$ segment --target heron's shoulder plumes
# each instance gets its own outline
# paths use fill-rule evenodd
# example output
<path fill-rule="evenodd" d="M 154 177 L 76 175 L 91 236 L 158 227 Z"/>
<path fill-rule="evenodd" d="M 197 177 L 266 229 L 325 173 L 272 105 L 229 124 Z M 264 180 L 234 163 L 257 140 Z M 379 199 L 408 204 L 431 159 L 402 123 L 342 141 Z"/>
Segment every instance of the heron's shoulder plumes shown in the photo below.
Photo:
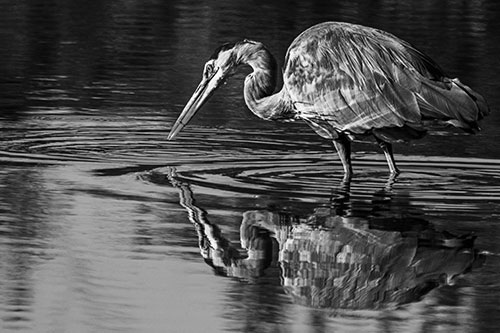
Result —
<path fill-rule="evenodd" d="M 363 78 L 369 78 L 371 72 L 387 75 L 393 72 L 393 67 L 406 68 L 415 71 L 429 79 L 442 79 L 445 75 L 442 70 L 434 61 L 407 42 L 387 32 L 369 27 L 340 22 L 326 22 L 315 26 L 305 31 L 295 39 L 288 50 L 285 63 L 303 62 L 309 56 L 314 63 L 324 68 L 335 70 L 351 78 L 354 84 L 365 84 Z"/>

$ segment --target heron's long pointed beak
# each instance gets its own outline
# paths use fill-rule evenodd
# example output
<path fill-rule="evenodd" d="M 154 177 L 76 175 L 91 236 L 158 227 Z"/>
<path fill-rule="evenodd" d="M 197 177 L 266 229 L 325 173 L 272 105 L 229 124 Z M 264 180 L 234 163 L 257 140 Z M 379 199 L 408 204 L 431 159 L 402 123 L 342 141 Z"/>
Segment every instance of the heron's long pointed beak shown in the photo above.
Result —
<path fill-rule="evenodd" d="M 174 139 L 179 132 L 183 129 L 214 92 L 219 85 L 220 79 L 220 75 L 217 73 L 208 79 L 204 78 L 202 80 L 189 100 L 178 118 L 172 128 L 169 134 L 167 139 L 170 140 Z"/>

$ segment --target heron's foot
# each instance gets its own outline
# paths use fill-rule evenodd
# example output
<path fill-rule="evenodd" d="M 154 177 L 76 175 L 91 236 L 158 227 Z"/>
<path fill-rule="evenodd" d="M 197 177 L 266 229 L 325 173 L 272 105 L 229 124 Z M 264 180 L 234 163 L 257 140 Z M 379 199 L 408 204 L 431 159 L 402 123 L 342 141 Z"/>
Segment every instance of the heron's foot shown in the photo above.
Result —
<path fill-rule="evenodd" d="M 401 172 L 397 167 L 391 168 L 390 166 L 390 177 L 394 177 L 398 176 Z"/>

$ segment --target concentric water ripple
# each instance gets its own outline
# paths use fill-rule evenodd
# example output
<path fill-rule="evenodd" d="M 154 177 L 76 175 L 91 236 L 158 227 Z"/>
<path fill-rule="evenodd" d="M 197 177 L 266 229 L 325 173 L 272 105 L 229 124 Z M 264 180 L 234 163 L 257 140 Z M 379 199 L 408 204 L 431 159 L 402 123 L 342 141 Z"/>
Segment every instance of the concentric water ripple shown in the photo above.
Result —
<path fill-rule="evenodd" d="M 271 194 L 286 194 L 304 199 L 311 197 L 327 197 L 342 181 L 342 170 L 332 147 L 316 138 L 311 134 L 301 133 L 293 140 L 289 140 L 279 131 L 240 131 L 222 128 L 214 133 L 214 129 L 192 126 L 179 140 L 168 142 L 166 137 L 168 118 L 151 115 L 140 117 L 136 116 L 98 117 L 91 115 L 56 116 L 47 115 L 4 129 L 0 137 L 0 158 L 1 162 L 44 164 L 90 163 L 102 173 L 106 173 L 106 167 L 100 164 L 113 164 L 113 175 L 122 172 L 163 173 L 162 166 L 178 166 L 179 175 L 194 184 L 207 189 L 230 191 L 240 195 Z M 498 202 L 500 198 L 500 160 L 494 159 L 407 155 L 395 155 L 403 173 L 397 179 L 396 186 L 410 190 L 418 189 L 418 198 L 428 200 L 466 200 L 470 202 Z M 369 152 L 358 152 L 354 154 L 354 166 L 356 175 L 352 183 L 352 190 L 359 192 L 363 189 L 381 188 L 389 181 L 386 164 L 382 154 L 378 154 L 373 150 Z M 134 122 L 134 130 L 130 131 L 130 122 Z M 40 122 L 52 125 L 44 127 L 40 126 Z M 59 118 L 60 124 L 54 124 Z"/>
<path fill-rule="evenodd" d="M 171 167 L 175 167 L 178 177 L 196 187 L 197 191 L 210 196 L 216 203 L 237 197 L 251 200 L 250 206 L 277 205 L 290 208 L 299 203 L 310 205 L 323 204 L 349 196 L 350 203 L 355 202 L 360 211 L 371 211 L 372 200 L 383 190 L 382 201 L 390 194 L 393 206 L 400 211 L 431 213 L 446 221 L 450 219 L 465 219 L 474 224 L 485 219 L 490 222 L 498 216 L 500 197 L 500 160 L 496 159 L 396 154 L 396 159 L 402 172 L 396 179 L 389 177 L 385 160 L 375 146 L 360 145 L 353 155 L 354 178 L 346 187 L 341 166 L 332 146 L 300 127 L 249 129 L 242 131 L 234 129 L 189 126 L 176 141 L 166 141 L 168 126 L 174 119 L 145 112 L 143 116 L 130 109 L 130 114 L 122 111 L 121 115 L 99 116 L 89 111 L 84 114 L 49 114 L 42 112 L 3 130 L 0 136 L 0 162 L 15 164 L 47 164 L 77 165 L 97 176 L 137 175 L 132 178 L 157 186 L 171 186 L 167 176 Z M 211 209 L 222 209 L 231 214 L 231 208 L 226 205 Z M 393 197 L 406 197 L 404 201 L 393 201 Z M 287 130 L 296 133 L 291 139 Z"/>

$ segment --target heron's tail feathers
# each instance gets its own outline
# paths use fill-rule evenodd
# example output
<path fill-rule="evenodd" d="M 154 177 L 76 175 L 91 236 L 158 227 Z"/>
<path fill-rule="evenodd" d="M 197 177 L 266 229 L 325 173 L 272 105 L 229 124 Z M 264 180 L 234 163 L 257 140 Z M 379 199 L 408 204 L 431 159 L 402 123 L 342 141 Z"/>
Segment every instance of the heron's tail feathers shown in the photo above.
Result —
<path fill-rule="evenodd" d="M 446 78 L 442 81 L 426 81 L 422 82 L 421 89 L 416 95 L 418 104 L 424 119 L 432 119 L 446 122 L 469 132 L 474 132 L 480 130 L 478 122 L 480 120 L 489 113 L 489 108 L 484 98 L 457 79 L 450 79 Z"/>
<path fill-rule="evenodd" d="M 474 91 L 469 87 L 466 85 L 462 83 L 461 83 L 457 78 L 453 80 L 453 83 L 459 87 L 467 93 L 475 102 L 478 108 L 480 117 L 479 121 L 480 120 L 485 116 L 489 114 L 490 110 L 488 105 L 485 99 L 479 94 Z"/>

